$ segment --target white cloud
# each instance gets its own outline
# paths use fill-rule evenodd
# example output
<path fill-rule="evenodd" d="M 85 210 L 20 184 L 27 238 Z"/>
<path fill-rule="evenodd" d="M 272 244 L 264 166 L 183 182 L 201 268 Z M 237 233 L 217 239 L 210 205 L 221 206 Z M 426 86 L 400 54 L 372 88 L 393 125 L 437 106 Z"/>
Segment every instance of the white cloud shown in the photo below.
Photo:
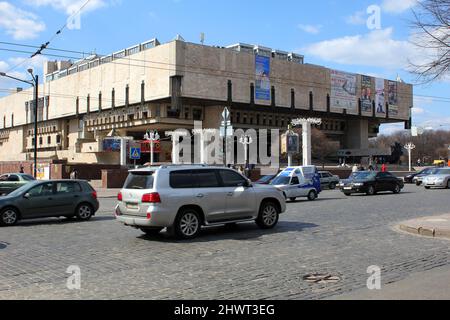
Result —
<path fill-rule="evenodd" d="M 5 61 L 1 61 L 0 59 L 0 72 L 6 72 L 9 67 L 9 66 Z"/>
<path fill-rule="evenodd" d="M 305 32 L 312 34 L 319 34 L 322 27 L 321 25 L 308 25 L 300 24 L 299 23 L 298 28 Z"/>
<path fill-rule="evenodd" d="M 57 10 L 64 11 L 67 15 L 71 15 L 75 13 L 85 4 L 86 4 L 86 0 L 25 0 L 29 4 L 37 7 L 46 6 L 50 6 Z M 104 0 L 92 0 L 83 8 L 82 12 L 93 11 L 107 5 L 107 2 Z"/>
<path fill-rule="evenodd" d="M 367 16 L 366 12 L 363 11 L 359 11 L 345 18 L 347 24 L 356 25 L 365 25 L 367 22 Z"/>
<path fill-rule="evenodd" d="M 40 21 L 38 17 L 32 13 L 22 10 L 5 1 L 0 1 L 0 28 L 5 29 L 7 34 L 11 36 L 16 40 L 23 40 L 36 38 L 40 32 L 44 31 L 46 27 L 44 23 Z"/>
<path fill-rule="evenodd" d="M 380 127 L 380 134 L 386 135 L 390 135 L 400 131 L 404 131 L 404 124 L 402 123 L 397 123 L 393 124 L 382 124 Z"/>
<path fill-rule="evenodd" d="M 386 28 L 388 29 L 375 30 L 363 35 L 348 36 L 324 41 L 313 44 L 303 49 L 306 53 L 320 58 L 326 61 L 347 65 L 357 65 L 379 67 L 394 69 L 405 68 L 408 64 L 408 58 L 414 54 L 414 47 L 407 41 L 393 40 L 393 28 Z"/>
<path fill-rule="evenodd" d="M 409 9 L 410 9 L 416 5 L 418 1 L 416 0 L 383 0 L 382 5 L 382 9 L 386 12 L 397 14 L 401 13 Z"/>
<path fill-rule="evenodd" d="M 425 109 L 424 109 L 420 107 L 414 107 L 412 110 L 412 114 L 415 115 L 421 115 L 425 113 Z"/>

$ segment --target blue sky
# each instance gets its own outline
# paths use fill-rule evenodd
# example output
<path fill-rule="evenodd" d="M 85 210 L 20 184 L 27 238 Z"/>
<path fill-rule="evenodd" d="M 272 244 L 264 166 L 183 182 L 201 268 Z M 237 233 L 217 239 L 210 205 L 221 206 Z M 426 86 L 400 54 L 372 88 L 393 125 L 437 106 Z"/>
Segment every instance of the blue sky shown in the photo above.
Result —
<path fill-rule="evenodd" d="M 82 12 L 80 29 L 66 29 L 52 41 L 51 47 L 104 54 L 110 53 L 155 37 L 162 42 L 171 41 L 178 33 L 191 42 L 199 42 L 201 31 L 206 34 L 206 45 L 227 45 L 239 42 L 264 45 L 271 48 L 298 52 L 305 55 L 306 62 L 358 73 L 363 73 L 396 80 L 398 74 L 406 82 L 414 82 L 414 78 L 405 70 L 408 59 L 419 59 L 419 53 L 410 44 L 411 31 L 409 27 L 415 0 L 366 0 L 268 1 L 238 0 L 218 1 L 194 0 L 91 0 Z M 87 0 L 26 0 L 0 1 L 0 41 L 36 45 L 47 42 L 61 26 L 65 24 L 68 16 L 82 6 Z M 445 80 L 431 85 L 415 87 L 415 99 L 414 120 L 416 125 L 435 126 L 450 124 L 450 80 Z M 0 51 L 0 71 L 8 71 L 28 56 L 25 54 Z M 366 22 L 371 15 L 367 14 L 367 8 L 375 4 L 380 10 L 381 29 L 369 29 Z M 10 73 L 20 77 L 26 77 L 25 70 L 28 66 L 41 67 L 42 57 L 24 63 Z M 13 88 L 18 84 L 0 78 L 0 89 Z M 383 132 L 391 132 L 403 126 L 384 126 Z M 27 49 L 0 44 L 0 48 L 27 50 Z M 424 96 L 449 98 L 444 100 Z M 5 90 L 0 90 L 0 95 L 4 94 Z"/>

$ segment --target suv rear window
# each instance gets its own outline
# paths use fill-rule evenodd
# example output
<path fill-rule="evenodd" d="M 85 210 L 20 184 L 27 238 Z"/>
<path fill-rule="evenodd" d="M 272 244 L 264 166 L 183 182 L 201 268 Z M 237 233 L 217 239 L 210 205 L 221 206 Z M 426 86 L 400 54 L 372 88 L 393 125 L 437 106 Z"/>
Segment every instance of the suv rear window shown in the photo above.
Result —
<path fill-rule="evenodd" d="M 154 172 L 134 172 L 130 173 L 124 185 L 124 189 L 134 189 L 138 190 L 147 189 L 153 189 L 154 179 Z"/>

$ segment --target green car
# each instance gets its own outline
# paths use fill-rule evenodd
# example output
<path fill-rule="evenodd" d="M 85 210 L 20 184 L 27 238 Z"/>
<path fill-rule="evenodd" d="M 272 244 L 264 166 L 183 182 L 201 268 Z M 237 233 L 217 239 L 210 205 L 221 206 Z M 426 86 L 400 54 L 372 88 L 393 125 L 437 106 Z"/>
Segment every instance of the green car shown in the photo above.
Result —
<path fill-rule="evenodd" d="M 35 181 L 35 178 L 27 174 L 17 173 L 19 174 L 13 173 L 15 174 L 5 174 L 0 176 L 0 196 L 8 195 L 10 193 L 28 183 Z"/>

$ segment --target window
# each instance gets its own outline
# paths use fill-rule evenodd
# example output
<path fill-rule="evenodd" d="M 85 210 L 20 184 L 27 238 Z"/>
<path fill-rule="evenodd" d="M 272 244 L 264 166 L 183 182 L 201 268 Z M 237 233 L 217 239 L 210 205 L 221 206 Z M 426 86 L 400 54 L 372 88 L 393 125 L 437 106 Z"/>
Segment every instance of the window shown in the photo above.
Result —
<path fill-rule="evenodd" d="M 98 108 L 100 112 L 102 109 L 102 94 L 103 93 L 99 92 L 98 101 Z"/>
<path fill-rule="evenodd" d="M 191 173 L 196 177 L 197 187 L 198 188 L 215 188 L 220 187 L 220 185 L 216 170 L 195 170 Z"/>
<path fill-rule="evenodd" d="M 58 135 L 56 137 L 56 143 L 59 144 L 61 143 L 61 137 L 62 136 Z"/>
<path fill-rule="evenodd" d="M 129 104 L 129 85 L 127 85 L 125 91 L 125 105 L 128 106 Z"/>
<path fill-rule="evenodd" d="M 76 192 L 80 192 L 82 191 L 81 187 L 78 183 L 74 182 L 61 182 L 56 184 L 56 192 L 62 194 L 72 193 Z"/>
<path fill-rule="evenodd" d="M 178 189 L 195 188 L 195 182 L 192 177 L 192 171 L 190 170 L 186 170 L 184 171 L 175 171 L 170 173 L 170 184 L 171 188 Z"/>
<path fill-rule="evenodd" d="M 42 145 L 43 143 L 43 138 L 41 137 L 39 137 L 39 145 Z"/>
<path fill-rule="evenodd" d="M 12 114 L 11 117 L 11 127 L 14 127 L 14 114 Z"/>
<path fill-rule="evenodd" d="M 203 119 L 203 113 L 201 109 L 194 109 L 193 112 L 193 120 L 199 121 Z"/>
<path fill-rule="evenodd" d="M 50 146 L 51 142 L 51 136 L 48 136 L 47 139 L 47 144 L 49 144 Z"/>
<path fill-rule="evenodd" d="M 232 81 L 230 80 L 228 80 L 227 87 L 227 96 L 228 94 L 227 98 L 228 102 L 232 102 Z"/>
<path fill-rule="evenodd" d="M 33 177 L 29 175 L 22 175 L 22 179 L 25 181 L 34 181 L 37 180 Z"/>
<path fill-rule="evenodd" d="M 220 173 L 221 178 L 225 187 L 241 187 L 245 186 L 247 182 L 246 181 L 242 176 L 235 172 L 228 170 L 221 170 Z"/>
<path fill-rule="evenodd" d="M 115 108 L 115 90 L 113 87 L 111 95 L 111 102 L 112 108 Z"/>
<path fill-rule="evenodd" d="M 291 180 L 291 185 L 299 185 L 300 183 L 299 178 L 295 176 L 295 178 L 294 176 Z"/>
<path fill-rule="evenodd" d="M 7 181 L 12 182 L 19 182 L 20 180 L 18 176 L 16 175 L 11 175 L 9 176 Z"/>
<path fill-rule="evenodd" d="M 31 197 L 40 197 L 49 196 L 53 194 L 53 183 L 46 183 L 37 186 L 29 190 L 28 193 L 30 196 Z"/>
<path fill-rule="evenodd" d="M 124 189 L 132 189 L 136 190 L 149 189 L 153 189 L 154 177 L 154 172 L 149 171 L 147 172 L 136 172 L 130 173 L 125 183 Z"/>

